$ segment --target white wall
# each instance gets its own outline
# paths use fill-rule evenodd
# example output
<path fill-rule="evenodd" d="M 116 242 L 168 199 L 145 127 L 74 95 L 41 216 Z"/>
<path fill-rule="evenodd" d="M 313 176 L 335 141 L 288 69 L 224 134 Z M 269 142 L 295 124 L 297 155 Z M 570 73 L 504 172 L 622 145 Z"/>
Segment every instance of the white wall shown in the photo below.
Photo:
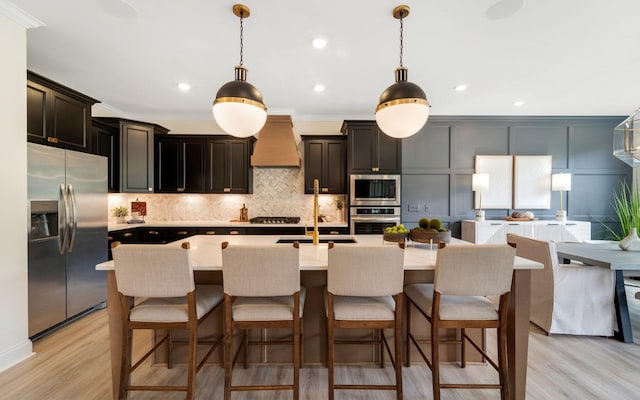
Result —
<path fill-rule="evenodd" d="M 26 29 L 0 14 L 0 53 L 3 60 L 0 64 L 0 143 L 0 185 L 3 189 L 2 212 L 4 231 L 0 240 L 0 319 L 0 372 L 32 354 L 32 345 L 28 337 L 27 251 L 27 170 L 26 147 Z"/>

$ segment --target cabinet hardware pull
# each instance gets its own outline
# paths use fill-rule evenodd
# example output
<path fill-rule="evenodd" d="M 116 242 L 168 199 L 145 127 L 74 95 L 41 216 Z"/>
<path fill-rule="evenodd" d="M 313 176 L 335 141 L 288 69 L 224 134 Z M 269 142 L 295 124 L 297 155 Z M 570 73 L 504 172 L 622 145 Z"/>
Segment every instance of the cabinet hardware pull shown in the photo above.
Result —
<path fill-rule="evenodd" d="M 223 191 L 224 192 L 226 193 L 231 192 L 231 188 L 224 188 Z"/>
<path fill-rule="evenodd" d="M 184 192 L 185 189 L 182 187 L 181 188 L 177 188 L 177 191 L 180 192 Z"/>
<path fill-rule="evenodd" d="M 489 225 L 496 226 L 500 226 L 503 224 L 499 223 L 492 223 Z"/>
<path fill-rule="evenodd" d="M 560 224 L 555 223 L 549 223 L 546 225 L 551 226 L 556 226 Z"/>
<path fill-rule="evenodd" d="M 47 140 L 48 142 L 53 143 L 57 143 L 59 142 L 58 138 L 52 137 L 48 137 Z"/>
<path fill-rule="evenodd" d="M 372 171 L 375 172 L 379 172 L 379 167 L 372 167 Z"/>
<path fill-rule="evenodd" d="M 148 234 L 153 235 L 158 235 L 158 231 L 155 231 L 151 230 L 153 231 L 148 231 Z"/>
<path fill-rule="evenodd" d="M 340 233 L 337 231 L 330 231 L 330 234 L 333 235 L 337 235 Z"/>
<path fill-rule="evenodd" d="M 185 235 L 189 232 L 185 231 L 178 231 L 177 234 L 180 235 Z"/>
<path fill-rule="evenodd" d="M 327 192 L 330 190 L 328 188 L 324 188 L 323 186 L 322 191 L 323 192 Z"/>
<path fill-rule="evenodd" d="M 153 188 L 152 187 L 148 187 L 147 191 L 148 190 L 150 192 L 154 191 L 153 190 Z"/>
<path fill-rule="evenodd" d="M 112 241 L 113 239 L 113 237 L 112 236 L 108 236 L 108 241 Z"/>
<path fill-rule="evenodd" d="M 564 225 L 567 226 L 574 226 L 578 224 L 573 223 L 568 223 Z"/>
<path fill-rule="evenodd" d="M 520 225 L 520 223 L 509 223 L 508 225 L 516 226 Z"/>
<path fill-rule="evenodd" d="M 125 237 L 132 237 L 133 235 L 133 233 L 126 233 L 122 236 Z"/>
<path fill-rule="evenodd" d="M 217 233 L 214 231 L 210 230 L 205 232 L 207 233 L 205 234 L 210 235 L 214 235 Z"/>
<path fill-rule="evenodd" d="M 238 235 L 239 233 L 239 231 L 235 230 L 234 231 L 230 231 L 230 234 L 233 235 Z"/>

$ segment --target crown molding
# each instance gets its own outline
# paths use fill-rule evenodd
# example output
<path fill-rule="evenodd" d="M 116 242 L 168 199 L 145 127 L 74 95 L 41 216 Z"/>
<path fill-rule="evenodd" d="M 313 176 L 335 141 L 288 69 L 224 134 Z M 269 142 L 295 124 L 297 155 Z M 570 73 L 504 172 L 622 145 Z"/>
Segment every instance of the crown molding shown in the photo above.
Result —
<path fill-rule="evenodd" d="M 19 25 L 27 29 L 41 27 L 46 25 L 46 24 L 10 2 L 6 0 L 0 0 L 0 14 L 4 15 Z"/>

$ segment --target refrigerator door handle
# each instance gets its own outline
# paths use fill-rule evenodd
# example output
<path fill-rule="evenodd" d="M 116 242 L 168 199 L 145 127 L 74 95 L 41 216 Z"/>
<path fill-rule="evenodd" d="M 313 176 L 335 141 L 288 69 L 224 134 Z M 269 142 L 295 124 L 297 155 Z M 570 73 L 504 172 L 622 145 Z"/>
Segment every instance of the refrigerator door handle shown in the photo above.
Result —
<path fill-rule="evenodd" d="M 70 231 L 68 245 L 68 253 L 72 252 L 74 246 L 77 228 L 77 210 L 76 195 L 73 186 L 70 182 L 68 185 L 68 198 L 71 204 L 71 214 L 69 220 L 69 229 Z"/>
<path fill-rule="evenodd" d="M 59 245 L 59 250 L 60 254 L 64 254 L 66 252 L 67 244 L 67 220 L 68 212 L 67 197 L 64 183 L 61 183 L 59 187 L 58 215 L 58 221 L 59 233 L 58 237 Z"/>

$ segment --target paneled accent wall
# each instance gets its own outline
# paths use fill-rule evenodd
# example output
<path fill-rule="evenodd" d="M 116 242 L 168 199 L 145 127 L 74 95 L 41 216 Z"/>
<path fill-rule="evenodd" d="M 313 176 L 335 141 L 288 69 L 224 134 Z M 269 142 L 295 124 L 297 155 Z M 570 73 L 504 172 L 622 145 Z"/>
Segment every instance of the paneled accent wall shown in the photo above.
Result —
<path fill-rule="evenodd" d="M 471 175 L 474 171 L 474 155 L 552 155 L 552 173 L 566 172 L 572 174 L 572 191 L 564 193 L 563 208 L 567 210 L 568 220 L 592 221 L 592 238 L 597 239 L 607 238 L 600 222 L 613 223 L 614 213 L 611 204 L 620 180 L 631 180 L 633 169 L 612 156 L 613 128 L 627 117 L 449 117 L 433 116 L 419 134 L 403 139 L 402 221 L 406 225 L 413 228 L 421 217 L 439 218 L 451 228 L 453 236 L 460 237 L 460 220 L 474 219 L 473 196 L 471 189 Z M 559 192 L 551 192 L 551 208 L 547 210 L 532 210 L 539 219 L 554 219 L 556 211 L 559 207 Z M 500 209 L 496 210 L 485 210 L 487 219 L 502 219 L 515 211 L 530 211 L 526 210 Z"/>

